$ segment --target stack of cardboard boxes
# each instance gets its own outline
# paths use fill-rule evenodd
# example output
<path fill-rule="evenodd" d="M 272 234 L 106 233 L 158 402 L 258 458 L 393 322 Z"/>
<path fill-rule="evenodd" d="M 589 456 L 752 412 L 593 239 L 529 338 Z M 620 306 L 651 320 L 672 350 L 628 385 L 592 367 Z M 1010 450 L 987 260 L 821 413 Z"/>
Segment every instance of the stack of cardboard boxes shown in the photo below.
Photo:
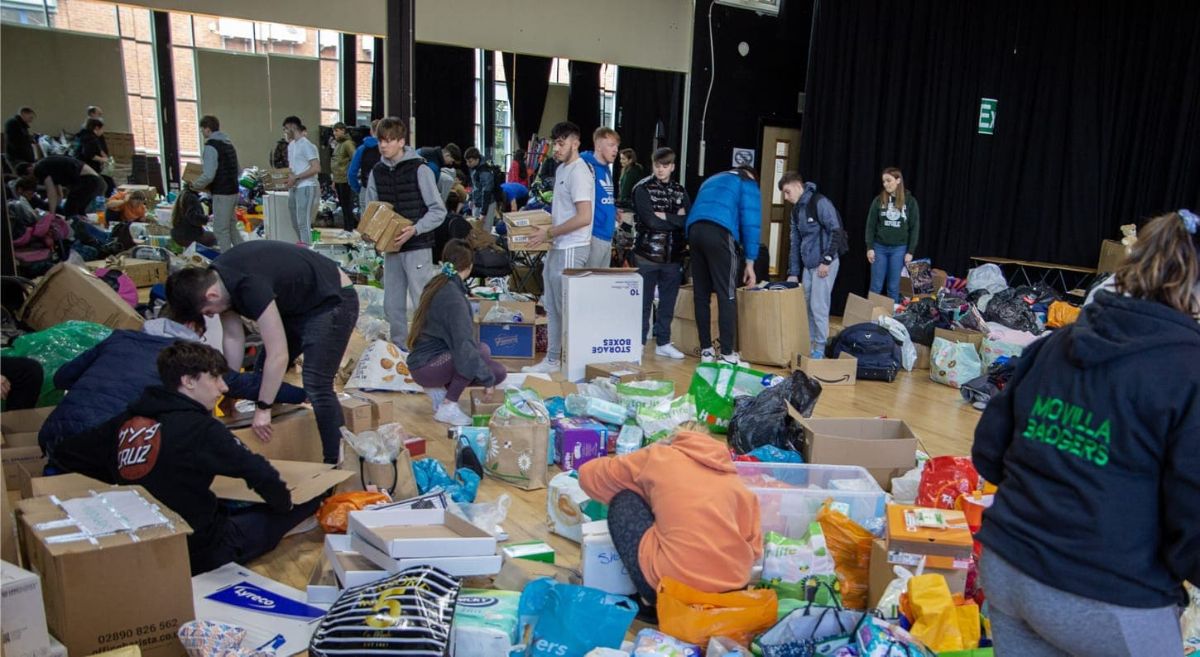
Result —
<path fill-rule="evenodd" d="M 503 216 L 507 233 L 509 249 L 513 251 L 549 251 L 550 243 L 543 243 L 537 246 L 531 246 L 529 238 L 543 228 L 552 225 L 552 216 L 547 212 L 541 209 L 507 213 Z"/>

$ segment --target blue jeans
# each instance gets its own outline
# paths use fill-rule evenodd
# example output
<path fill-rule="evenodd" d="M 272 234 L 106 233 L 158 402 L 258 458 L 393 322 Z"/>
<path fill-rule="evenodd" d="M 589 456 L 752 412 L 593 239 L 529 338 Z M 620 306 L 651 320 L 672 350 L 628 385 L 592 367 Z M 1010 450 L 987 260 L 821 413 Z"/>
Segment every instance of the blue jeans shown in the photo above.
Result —
<path fill-rule="evenodd" d="M 896 302 L 900 302 L 899 284 L 905 256 L 907 249 L 907 245 L 889 246 L 876 243 L 872 247 L 875 252 L 875 261 L 871 266 L 871 273 L 870 292 L 875 293 L 882 293 L 886 284 L 886 294 Z"/>

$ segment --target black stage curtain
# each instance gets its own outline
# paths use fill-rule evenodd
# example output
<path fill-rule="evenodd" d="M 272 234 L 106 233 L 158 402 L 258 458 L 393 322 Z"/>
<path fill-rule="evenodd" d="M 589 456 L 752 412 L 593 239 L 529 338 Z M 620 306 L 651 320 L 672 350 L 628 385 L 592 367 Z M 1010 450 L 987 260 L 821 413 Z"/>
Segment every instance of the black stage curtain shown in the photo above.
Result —
<path fill-rule="evenodd" d="M 380 37 L 374 37 L 374 57 L 372 69 L 372 96 L 371 115 L 372 121 L 380 119 L 385 116 L 384 108 L 386 99 L 384 97 L 385 90 L 384 54 L 384 39 Z"/>
<path fill-rule="evenodd" d="M 423 43 L 416 43 L 415 48 L 414 112 L 416 116 L 416 146 L 444 145 L 452 142 L 464 147 L 474 142 L 475 54 L 474 49 Z"/>
<path fill-rule="evenodd" d="M 681 150 L 682 102 L 684 76 L 679 73 L 622 66 L 618 68 L 618 79 L 616 99 L 616 130 L 621 136 L 621 148 L 634 148 L 640 162 L 649 174 L 654 150 L 658 147 L 665 146 L 672 148 L 679 154 Z M 614 177 L 619 181 L 620 173 L 620 163 L 619 158 L 614 164 Z"/>
<path fill-rule="evenodd" d="M 549 84 L 549 77 L 552 66 L 552 58 L 518 54 L 512 59 L 504 59 L 510 97 L 513 101 L 515 125 L 519 147 L 524 148 L 539 128 L 544 111 Z"/>
<path fill-rule="evenodd" d="M 570 60 L 570 87 L 567 114 L 567 120 L 576 124 L 581 129 L 581 140 L 580 151 L 592 150 L 592 133 L 600 124 L 600 64 Z"/>
<path fill-rule="evenodd" d="M 908 187 L 921 204 L 921 237 L 917 252 L 953 273 L 965 275 L 972 255 L 992 255 L 1094 267 L 1102 238 L 1117 238 L 1119 226 L 1177 208 L 1200 206 L 1200 12 L 1193 0 L 1103 3 L 1026 0 L 995 4 L 935 0 L 897 4 L 886 0 L 843 0 L 818 4 L 801 149 L 801 172 L 836 203 L 851 237 L 851 252 L 844 256 L 833 304 L 839 313 L 847 291 L 864 292 L 870 279 L 863 238 L 867 208 L 880 187 L 879 172 L 889 165 L 903 169 Z M 977 133 L 981 97 L 998 99 L 994 136 Z"/>

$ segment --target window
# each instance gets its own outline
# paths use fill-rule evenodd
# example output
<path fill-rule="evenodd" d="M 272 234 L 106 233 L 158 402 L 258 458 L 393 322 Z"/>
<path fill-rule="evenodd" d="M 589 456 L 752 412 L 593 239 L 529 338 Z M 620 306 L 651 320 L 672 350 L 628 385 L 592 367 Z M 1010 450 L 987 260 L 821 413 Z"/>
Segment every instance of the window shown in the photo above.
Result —
<path fill-rule="evenodd" d="M 115 4 L 96 2 L 92 0 L 59 0 L 47 3 L 47 14 L 50 27 L 73 31 L 118 36 L 118 29 Z"/>
<path fill-rule="evenodd" d="M 356 37 L 357 48 L 355 50 L 356 62 L 356 101 L 355 116 L 360 124 L 369 125 L 371 119 L 375 46 L 375 38 L 371 36 L 360 35 Z"/>
<path fill-rule="evenodd" d="M 600 106 L 601 125 L 611 128 L 615 128 L 615 100 L 618 65 L 602 64 L 600 76 Z"/>
<path fill-rule="evenodd" d="M 34 26 L 48 26 L 47 13 L 44 0 L 0 0 L 0 21 L 19 25 Z"/>
<path fill-rule="evenodd" d="M 566 59 L 554 58 L 552 62 L 550 77 L 549 82 L 552 84 L 557 84 L 570 85 L 570 72 L 569 68 L 570 60 Z"/>
<path fill-rule="evenodd" d="M 493 111 L 494 135 L 495 150 L 491 155 L 493 161 L 507 170 L 508 162 L 514 147 L 512 143 L 512 103 L 509 97 L 502 57 L 502 53 L 494 50 L 495 87 Z"/>
<path fill-rule="evenodd" d="M 341 78 L 340 74 L 341 62 L 340 34 L 334 31 L 320 30 L 318 35 L 320 71 L 321 124 L 329 126 L 342 120 Z"/>
<path fill-rule="evenodd" d="M 120 5 L 117 9 L 119 33 L 124 61 L 125 83 L 129 106 L 130 126 L 137 151 L 155 155 L 160 154 L 160 121 L 157 97 L 157 72 L 154 60 L 150 10 Z"/>

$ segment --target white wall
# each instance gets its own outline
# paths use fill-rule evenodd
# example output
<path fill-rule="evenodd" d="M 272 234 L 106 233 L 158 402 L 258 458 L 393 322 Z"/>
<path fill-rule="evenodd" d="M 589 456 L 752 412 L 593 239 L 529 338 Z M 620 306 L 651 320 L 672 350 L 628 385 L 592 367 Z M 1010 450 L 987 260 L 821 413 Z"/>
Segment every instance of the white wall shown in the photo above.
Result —
<path fill-rule="evenodd" d="M 540 125 L 537 134 L 542 137 L 549 136 L 555 123 L 567 120 L 567 115 L 569 96 L 569 85 L 551 84 L 548 88 L 546 101 Z"/>

